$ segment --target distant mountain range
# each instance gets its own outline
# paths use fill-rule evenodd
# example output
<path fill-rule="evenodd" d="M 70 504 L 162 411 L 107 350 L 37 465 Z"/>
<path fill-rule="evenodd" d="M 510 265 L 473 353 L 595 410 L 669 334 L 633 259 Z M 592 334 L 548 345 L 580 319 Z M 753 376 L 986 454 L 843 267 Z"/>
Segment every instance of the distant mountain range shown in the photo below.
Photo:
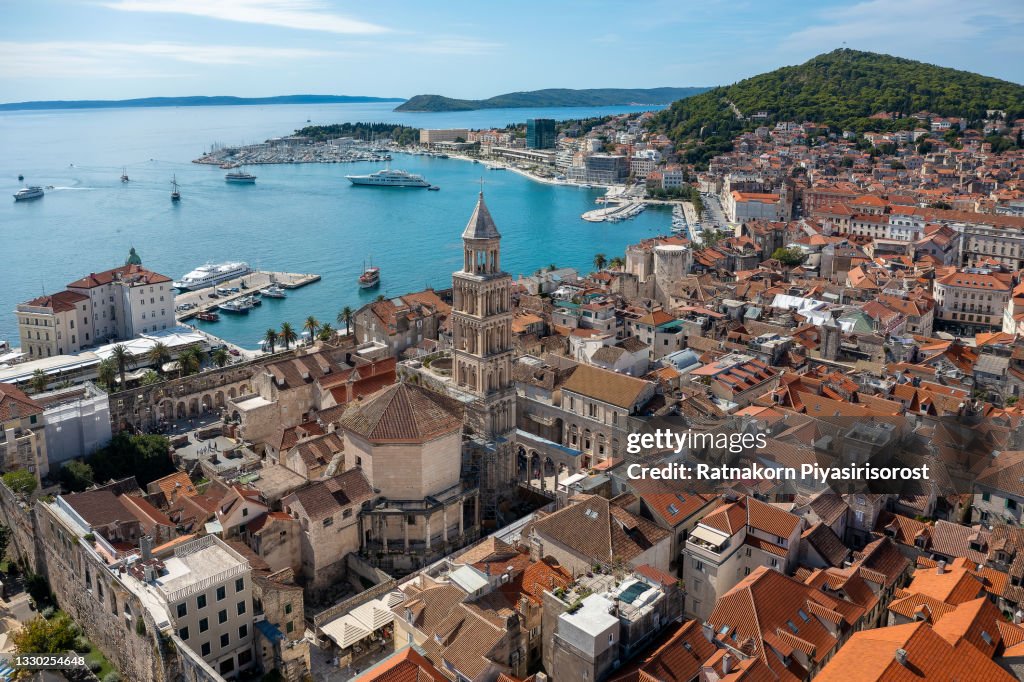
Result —
<path fill-rule="evenodd" d="M 386 98 L 359 96 L 318 95 L 289 95 L 268 97 L 249 98 L 226 96 L 155 97 L 121 100 L 91 100 L 39 101 L 8 103 L 0 103 L 0 111 L 25 110 L 81 109 L 140 107 L 169 107 L 202 106 L 302 104 L 390 102 L 402 102 L 404 98 Z"/>
<path fill-rule="evenodd" d="M 442 112 L 502 108 L 581 107 L 631 105 L 663 105 L 704 92 L 710 88 L 704 87 L 661 87 L 648 89 L 624 89 L 614 88 L 592 89 L 545 89 L 536 91 L 507 93 L 482 100 L 453 99 L 439 95 L 416 95 L 397 107 L 394 111 L 405 112 Z"/>

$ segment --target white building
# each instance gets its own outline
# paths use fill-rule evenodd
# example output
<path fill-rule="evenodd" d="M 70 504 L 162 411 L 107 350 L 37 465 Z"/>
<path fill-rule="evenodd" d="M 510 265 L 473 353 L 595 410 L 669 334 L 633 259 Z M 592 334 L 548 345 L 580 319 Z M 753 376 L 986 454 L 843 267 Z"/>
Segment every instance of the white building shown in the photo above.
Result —
<path fill-rule="evenodd" d="M 44 406 L 44 418 L 49 468 L 57 472 L 65 461 L 89 455 L 109 442 L 112 436 L 108 395 L 89 382 L 66 389 L 60 389 L 34 396 L 35 400 Z"/>

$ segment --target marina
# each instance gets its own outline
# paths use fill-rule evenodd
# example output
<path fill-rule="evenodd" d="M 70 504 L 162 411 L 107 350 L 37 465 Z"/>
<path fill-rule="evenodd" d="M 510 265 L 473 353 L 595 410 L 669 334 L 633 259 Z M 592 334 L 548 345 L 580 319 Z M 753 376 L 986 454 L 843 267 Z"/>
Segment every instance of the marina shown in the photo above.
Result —
<path fill-rule="evenodd" d="M 615 200 L 607 200 L 605 208 L 597 209 L 583 213 L 581 217 L 584 220 L 590 222 L 619 222 L 636 216 L 645 210 L 646 206 L 642 201 L 637 201 L 619 200 L 622 202 L 607 206 Z"/>

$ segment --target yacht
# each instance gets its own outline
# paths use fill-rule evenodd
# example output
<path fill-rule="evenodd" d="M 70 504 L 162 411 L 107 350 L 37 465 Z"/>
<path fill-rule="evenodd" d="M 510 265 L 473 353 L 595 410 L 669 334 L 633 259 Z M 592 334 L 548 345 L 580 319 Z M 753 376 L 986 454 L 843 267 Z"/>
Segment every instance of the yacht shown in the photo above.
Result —
<path fill-rule="evenodd" d="M 172 176 L 172 183 L 171 181 L 172 189 L 171 198 L 172 202 L 176 202 L 180 201 L 181 196 L 176 181 L 176 176 Z"/>
<path fill-rule="evenodd" d="M 368 175 L 349 175 L 345 177 L 354 185 L 377 186 L 386 187 L 405 187 L 426 188 L 432 186 L 422 176 L 399 170 L 384 169 Z"/>
<path fill-rule="evenodd" d="M 247 314 L 253 306 L 246 296 L 239 299 L 222 303 L 217 307 L 220 311 L 228 313 L 241 314 Z"/>
<path fill-rule="evenodd" d="M 173 287 L 182 291 L 202 289 L 236 277 L 242 276 L 251 272 L 249 265 L 243 262 L 225 262 L 227 263 L 213 264 L 207 263 L 184 275 L 180 280 L 173 282 Z"/>
<path fill-rule="evenodd" d="M 286 291 L 278 284 L 273 282 L 273 284 L 261 292 L 263 297 L 270 298 L 275 298 L 282 299 L 286 297 Z"/>
<path fill-rule="evenodd" d="M 236 184 L 254 184 L 257 176 L 241 171 L 236 171 L 225 174 L 225 182 Z"/>
<path fill-rule="evenodd" d="M 22 201 L 36 199 L 42 197 L 44 193 L 43 189 L 38 186 L 32 186 L 30 187 L 26 187 L 18 191 L 13 195 L 16 201 Z"/>
<path fill-rule="evenodd" d="M 126 168 L 122 168 L 122 174 L 120 179 L 122 183 L 126 183 L 129 182 L 129 178 L 126 172 Z"/>
<path fill-rule="evenodd" d="M 359 287 L 365 289 L 373 288 L 379 285 L 380 281 L 380 268 L 371 265 L 369 267 L 365 267 L 363 272 L 358 279 Z"/>

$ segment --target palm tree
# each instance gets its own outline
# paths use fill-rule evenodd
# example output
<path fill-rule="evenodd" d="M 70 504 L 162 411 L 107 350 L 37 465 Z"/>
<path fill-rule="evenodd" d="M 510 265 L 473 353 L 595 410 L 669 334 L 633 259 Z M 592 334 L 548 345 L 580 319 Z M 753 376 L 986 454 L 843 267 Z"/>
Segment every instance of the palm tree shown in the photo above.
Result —
<path fill-rule="evenodd" d="M 557 269 L 557 265 L 554 263 L 552 263 L 548 265 L 548 271 L 554 271 Z"/>
<path fill-rule="evenodd" d="M 169 361 L 171 357 L 170 349 L 162 342 L 156 342 L 152 348 L 147 353 L 147 359 L 156 366 L 156 371 L 162 374 L 162 366 Z"/>
<path fill-rule="evenodd" d="M 41 393 L 45 391 L 50 380 L 42 369 L 36 369 L 32 374 L 30 381 L 30 385 L 35 393 Z"/>
<path fill-rule="evenodd" d="M 621 256 L 616 256 L 611 259 L 609 263 L 611 268 L 616 269 L 623 268 L 625 264 L 624 260 Z"/>
<path fill-rule="evenodd" d="M 276 330 L 272 328 L 268 328 L 265 333 L 264 340 L 266 344 L 269 348 L 269 352 L 272 354 L 274 352 L 278 339 L 278 335 Z"/>
<path fill-rule="evenodd" d="M 187 376 L 193 374 L 198 373 L 201 369 L 205 354 L 201 347 L 197 344 L 193 344 L 185 349 L 179 354 L 178 359 L 182 376 Z"/>
<path fill-rule="evenodd" d="M 386 300 L 386 299 L 385 295 L 381 294 L 380 294 L 376 297 L 375 301 L 378 302 L 382 302 Z"/>
<path fill-rule="evenodd" d="M 288 322 L 284 322 L 281 327 L 279 337 L 285 344 L 286 350 L 288 350 L 290 343 L 294 342 L 298 339 L 296 333 L 292 326 Z"/>
<path fill-rule="evenodd" d="M 106 387 L 109 393 L 112 388 L 116 379 L 117 373 L 117 368 L 112 358 L 107 358 L 100 362 L 97 370 L 98 376 L 98 381 Z"/>
<path fill-rule="evenodd" d="M 351 334 L 351 320 L 354 314 L 354 312 L 350 306 L 346 306 L 338 313 L 337 322 L 345 325 L 345 331 L 346 335 Z"/>
<path fill-rule="evenodd" d="M 122 344 L 117 344 L 112 349 L 111 359 L 116 363 L 122 391 L 126 386 L 126 372 L 128 365 L 134 361 L 134 357 L 127 347 Z"/>
<path fill-rule="evenodd" d="M 325 323 L 320 326 L 318 336 L 319 340 L 326 342 L 331 340 L 335 336 L 336 332 L 330 323 Z"/>
<path fill-rule="evenodd" d="M 212 360 L 218 367 L 223 368 L 227 363 L 230 356 L 228 352 L 225 348 L 221 347 L 212 353 Z"/>
<path fill-rule="evenodd" d="M 604 253 L 599 253 L 594 256 L 593 264 L 596 270 L 602 270 L 607 263 L 607 259 Z"/>
<path fill-rule="evenodd" d="M 308 316 L 302 328 L 309 333 L 310 343 L 314 341 L 317 335 L 320 325 L 319 321 L 313 315 Z"/>

